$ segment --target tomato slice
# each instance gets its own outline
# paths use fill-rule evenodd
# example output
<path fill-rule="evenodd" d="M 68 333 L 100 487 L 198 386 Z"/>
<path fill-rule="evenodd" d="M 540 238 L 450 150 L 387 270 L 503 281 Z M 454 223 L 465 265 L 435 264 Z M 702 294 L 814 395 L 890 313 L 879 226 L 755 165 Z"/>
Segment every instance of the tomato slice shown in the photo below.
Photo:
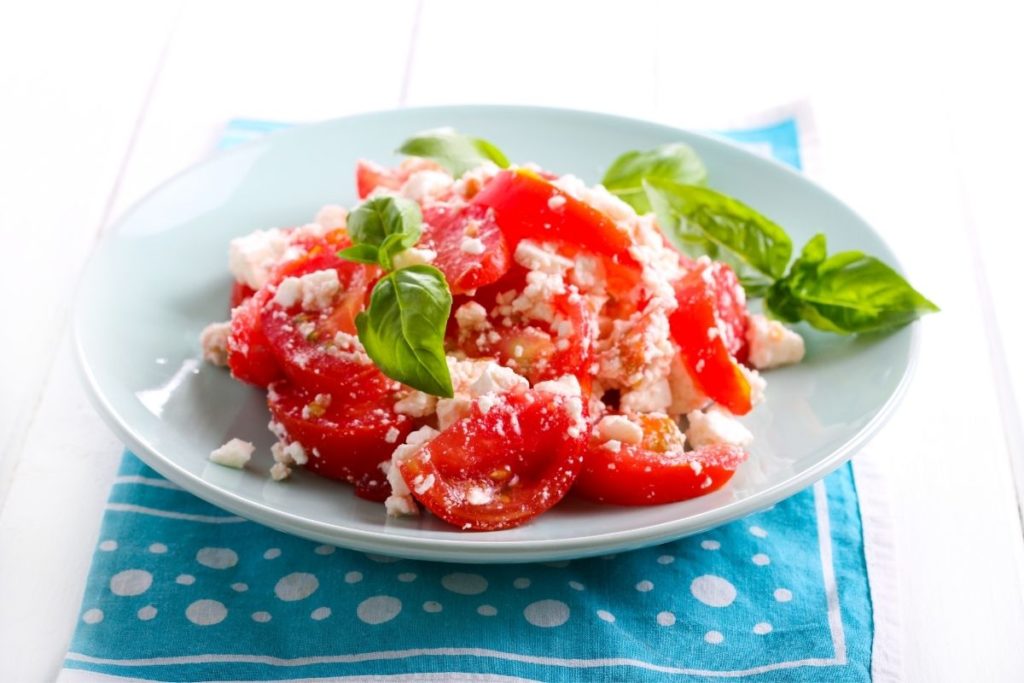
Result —
<path fill-rule="evenodd" d="M 382 501 L 390 494 L 390 488 L 379 464 L 389 459 L 396 445 L 403 442 L 413 426 L 413 419 L 393 412 L 393 397 L 375 402 L 356 400 L 339 392 L 332 393 L 325 406 L 315 393 L 286 382 L 272 384 L 268 393 L 268 404 L 274 420 L 284 429 L 287 440 L 301 443 L 308 459 L 305 467 L 318 475 L 351 483 L 356 487 L 356 494 L 369 500 Z"/>
<path fill-rule="evenodd" d="M 436 516 L 463 529 L 494 530 L 518 526 L 555 505 L 568 491 L 579 472 L 580 457 L 585 449 L 589 431 L 584 418 L 581 397 L 552 394 L 534 389 L 505 395 L 485 413 L 475 404 L 469 416 L 455 423 L 399 466 L 402 475 L 415 497 Z"/>
<path fill-rule="evenodd" d="M 457 203 L 439 203 L 423 207 L 423 232 L 418 246 L 435 250 L 437 255 L 433 264 L 443 272 L 453 294 L 469 292 L 497 281 L 509 270 L 511 263 L 510 253 L 505 237 L 494 220 L 493 213 L 482 207 Z M 463 243 L 469 239 L 469 249 Z"/>
<path fill-rule="evenodd" d="M 264 388 L 272 382 L 284 376 L 263 330 L 260 320 L 262 306 L 271 296 L 269 290 L 260 290 L 232 309 L 228 342 L 228 365 L 232 375 L 241 381 Z"/>
<path fill-rule="evenodd" d="M 730 348 L 737 348 L 737 328 L 742 320 L 735 315 L 737 299 L 732 284 L 739 288 L 735 275 L 726 264 L 710 263 L 699 263 L 676 284 L 678 307 L 670 316 L 669 321 L 673 338 L 680 347 L 684 363 L 696 383 L 707 396 L 736 415 L 747 414 L 752 408 L 750 385 Z"/>
<path fill-rule="evenodd" d="M 560 190 L 549 181 L 534 173 L 523 170 L 501 172 L 482 188 L 472 200 L 473 204 L 491 209 L 512 253 L 522 239 L 531 239 L 543 242 L 557 242 L 572 252 L 581 249 L 590 251 L 604 258 L 610 291 L 627 291 L 640 281 L 641 266 L 630 253 L 631 239 L 612 219 L 602 212 Z"/>
<path fill-rule="evenodd" d="M 746 458 L 746 453 L 739 447 L 727 445 L 710 445 L 684 453 L 682 434 L 672 419 L 662 415 L 643 415 L 632 418 L 645 430 L 642 444 L 620 444 L 616 450 L 609 449 L 605 444 L 592 444 L 584 459 L 584 466 L 573 488 L 574 492 L 591 500 L 612 504 L 633 506 L 662 504 L 681 501 L 706 494 L 721 488 L 733 475 L 736 469 Z"/>
<path fill-rule="evenodd" d="M 238 306 L 253 295 L 255 291 L 244 283 L 236 281 L 234 282 L 230 296 L 230 306 L 232 309 Z"/>
<path fill-rule="evenodd" d="M 362 159 L 356 162 L 356 182 L 358 197 L 364 199 L 379 187 L 397 192 L 413 173 L 423 170 L 441 170 L 439 165 L 426 159 L 418 158 L 408 158 L 395 168 L 386 168 L 374 162 Z"/>

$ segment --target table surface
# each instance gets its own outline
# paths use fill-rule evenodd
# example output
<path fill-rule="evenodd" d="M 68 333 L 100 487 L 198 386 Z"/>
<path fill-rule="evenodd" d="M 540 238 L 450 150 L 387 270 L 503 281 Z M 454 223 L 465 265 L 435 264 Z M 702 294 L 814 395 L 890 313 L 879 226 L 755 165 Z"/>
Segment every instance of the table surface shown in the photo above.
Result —
<path fill-rule="evenodd" d="M 236 115 L 299 122 L 398 106 L 467 102 L 536 104 L 608 111 L 690 127 L 721 125 L 743 114 L 804 98 L 812 107 L 824 160 L 820 181 L 874 224 L 894 247 L 915 284 L 944 309 L 923 322 L 924 341 L 915 381 L 897 413 L 861 456 L 875 459 L 892 494 L 891 511 L 896 529 L 906 677 L 911 681 L 1024 680 L 1024 555 L 1019 496 L 1024 480 L 1024 357 L 1024 322 L 1011 295 L 1022 290 L 1016 271 L 1024 227 L 1017 204 L 1024 183 L 1019 70 L 1024 53 L 1010 17 L 979 1 L 964 7 L 812 3 L 552 2 L 521 0 L 513 4 L 403 0 L 389 3 L 103 2 L 1 6 L 0 21 L 0 232 L 7 247 L 0 275 L 0 655 L 0 681 L 49 680 L 56 676 L 74 624 L 105 500 L 122 448 L 87 403 L 70 356 L 67 327 L 76 280 L 98 236 L 124 209 L 167 176 L 207 154 L 225 122 Z"/>

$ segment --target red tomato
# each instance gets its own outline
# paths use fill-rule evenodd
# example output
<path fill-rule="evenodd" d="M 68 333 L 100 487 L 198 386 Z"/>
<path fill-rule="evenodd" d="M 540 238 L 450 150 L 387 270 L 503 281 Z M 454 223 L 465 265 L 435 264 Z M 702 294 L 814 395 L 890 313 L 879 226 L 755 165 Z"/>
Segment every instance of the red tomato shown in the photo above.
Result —
<path fill-rule="evenodd" d="M 282 370 L 292 381 L 308 390 L 328 393 L 338 391 L 353 392 L 363 399 L 373 399 L 390 390 L 394 383 L 383 375 L 352 343 L 352 337 L 356 335 L 355 315 L 364 308 L 366 293 L 377 276 L 377 268 L 338 259 L 338 258 L 311 259 L 303 269 L 323 270 L 324 261 L 333 261 L 331 269 L 337 272 L 341 285 L 330 307 L 318 312 L 303 311 L 300 302 L 286 310 L 271 298 L 262 308 L 260 321 L 270 349 Z"/>
<path fill-rule="evenodd" d="M 232 309 L 238 306 L 247 299 L 253 295 L 255 291 L 244 283 L 235 281 L 233 285 L 230 297 L 230 306 Z"/>
<path fill-rule="evenodd" d="M 453 294 L 468 292 L 497 281 L 509 270 L 511 263 L 510 252 L 502 232 L 494 221 L 492 214 L 482 207 L 452 203 L 438 203 L 423 207 L 423 233 L 417 246 L 436 250 L 437 256 L 433 264 L 443 272 Z M 479 254 L 472 250 L 468 252 L 461 247 L 466 238 L 474 238 L 482 243 L 482 250 Z"/>
<path fill-rule="evenodd" d="M 495 530 L 517 526 L 555 505 L 566 494 L 579 472 L 580 458 L 586 447 L 589 432 L 581 407 L 581 399 L 531 390 L 506 395 L 485 413 L 475 405 L 470 416 L 458 421 L 400 465 L 401 474 L 417 499 L 439 518 L 464 529 Z"/>
<path fill-rule="evenodd" d="M 641 445 L 621 444 L 618 450 L 613 451 L 600 444 L 593 444 L 584 459 L 584 466 L 573 488 L 575 492 L 586 498 L 600 502 L 632 506 L 671 503 L 703 495 L 722 487 L 733 475 L 736 469 L 746 458 L 746 453 L 738 447 L 723 445 L 706 446 L 691 452 L 683 452 L 683 436 L 673 420 L 665 416 L 644 415 L 633 418 L 645 429 Z"/>
<path fill-rule="evenodd" d="M 734 273 L 727 265 L 719 263 L 701 264 L 691 270 L 676 284 L 676 295 L 679 306 L 670 316 L 670 325 L 673 337 L 680 348 L 684 362 L 694 380 L 706 395 L 736 415 L 747 414 L 752 408 L 749 384 L 731 350 L 744 342 L 736 330 L 745 329 L 746 313 L 736 291 L 739 286 Z"/>
<path fill-rule="evenodd" d="M 308 457 L 306 468 L 322 476 L 352 483 L 356 488 L 356 494 L 367 499 L 382 501 L 391 493 L 385 477 L 379 466 L 381 462 L 389 460 L 396 444 L 403 443 L 414 422 L 407 416 L 395 414 L 392 408 L 393 396 L 373 403 L 356 399 L 336 390 L 326 405 L 316 399 L 316 394 L 286 382 L 277 382 L 269 388 L 268 402 L 274 421 L 281 425 L 290 441 L 296 441 L 302 445 Z"/>
<path fill-rule="evenodd" d="M 228 340 L 228 365 L 232 375 L 239 380 L 265 388 L 270 383 L 284 376 L 278 364 L 265 335 L 260 320 L 260 314 L 263 304 L 272 296 L 268 289 L 263 289 L 246 299 L 232 310 L 230 334 Z"/>
<path fill-rule="evenodd" d="M 472 201 L 474 205 L 490 208 L 507 241 L 510 252 L 514 253 L 519 241 L 526 238 L 544 242 L 556 242 L 565 246 L 570 253 L 580 249 L 588 250 L 604 258 L 610 291 L 627 291 L 640 281 L 641 266 L 628 251 L 632 240 L 611 218 L 591 206 L 568 195 L 534 172 L 521 171 L 503 171 L 482 188 Z"/>
<path fill-rule="evenodd" d="M 514 316 L 510 318 L 511 324 L 506 326 L 501 318 L 490 318 L 494 330 L 485 333 L 477 332 L 459 333 L 458 345 L 470 357 L 489 357 L 525 376 L 531 384 L 572 374 L 577 377 L 584 388 L 589 388 L 590 376 L 589 371 L 593 356 L 593 343 L 597 329 L 597 315 L 579 293 L 569 292 L 555 297 L 550 303 L 555 317 L 555 324 Z M 478 301 L 488 310 L 494 306 L 495 287 L 480 292 Z M 516 280 L 518 273 L 513 272 L 510 281 Z M 503 286 L 497 289 L 516 292 Z"/>

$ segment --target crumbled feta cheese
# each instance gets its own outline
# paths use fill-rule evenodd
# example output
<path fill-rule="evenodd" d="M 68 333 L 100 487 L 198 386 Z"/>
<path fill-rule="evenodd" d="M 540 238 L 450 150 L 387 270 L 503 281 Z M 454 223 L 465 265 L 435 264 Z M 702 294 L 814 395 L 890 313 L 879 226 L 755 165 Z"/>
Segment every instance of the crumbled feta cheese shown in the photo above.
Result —
<path fill-rule="evenodd" d="M 695 383 L 690 373 L 687 369 L 681 357 L 677 354 L 672 363 L 668 379 L 672 396 L 672 400 L 667 412 L 674 416 L 683 415 L 702 408 L 708 404 L 710 400 Z"/>
<path fill-rule="evenodd" d="M 228 251 L 229 269 L 235 279 L 253 289 L 259 289 L 266 284 L 271 269 L 283 259 L 290 246 L 290 239 L 287 233 L 277 227 L 262 231 L 258 230 L 248 235 L 231 240 Z"/>
<path fill-rule="evenodd" d="M 620 409 L 629 412 L 643 413 L 654 412 L 666 412 L 672 404 L 672 393 L 669 381 L 666 377 L 654 381 L 643 383 L 633 390 L 622 392 L 620 399 Z"/>
<path fill-rule="evenodd" d="M 335 336 L 326 350 L 329 354 L 346 361 L 358 363 L 364 365 L 370 365 L 371 361 L 358 337 L 354 335 L 340 331 L 335 334 Z"/>
<path fill-rule="evenodd" d="M 404 250 L 394 255 L 392 261 L 395 269 L 399 269 L 415 265 L 425 265 L 433 262 L 437 256 L 437 252 L 430 249 L 413 247 Z"/>
<path fill-rule="evenodd" d="M 474 301 L 470 301 L 460 306 L 455 313 L 456 320 L 461 330 L 469 332 L 479 332 L 489 330 L 490 324 L 487 319 L 487 311 L 482 305 Z"/>
<path fill-rule="evenodd" d="M 494 162 L 487 161 L 481 165 L 464 173 L 459 179 L 455 181 L 452 187 L 455 194 L 467 199 L 471 198 L 488 182 L 502 170 Z"/>
<path fill-rule="evenodd" d="M 620 452 L 621 448 L 621 442 L 615 439 L 604 442 L 602 445 L 602 447 L 610 451 L 615 453 Z"/>
<path fill-rule="evenodd" d="M 482 240 L 476 237 L 464 236 L 460 244 L 460 250 L 465 253 L 473 255 L 478 255 L 482 254 L 486 251 L 486 247 Z"/>
<path fill-rule="evenodd" d="M 236 438 L 232 438 L 231 440 L 211 452 L 209 456 L 210 461 L 220 465 L 237 469 L 241 469 L 250 460 L 255 448 L 252 443 Z"/>
<path fill-rule="evenodd" d="M 467 492 L 466 497 L 466 501 L 471 505 L 477 506 L 486 505 L 492 502 L 493 498 L 492 493 L 480 487 L 470 487 Z"/>
<path fill-rule="evenodd" d="M 577 377 L 571 374 L 567 374 L 555 380 L 548 380 L 537 383 L 533 389 L 559 395 L 572 396 L 581 396 L 581 389 Z"/>
<path fill-rule="evenodd" d="M 278 462 L 273 465 L 270 470 L 271 478 L 275 481 L 281 481 L 290 477 L 292 470 L 288 465 Z"/>
<path fill-rule="evenodd" d="M 498 311 L 505 315 L 503 308 L 508 308 L 508 313 L 517 313 L 529 318 L 549 322 L 554 321 L 554 310 L 551 302 L 558 296 L 565 293 L 566 289 L 564 280 L 561 276 L 537 271 L 529 271 L 526 277 L 527 283 L 522 292 L 512 300 L 507 307 L 498 306 Z"/>
<path fill-rule="evenodd" d="M 273 301 L 284 308 L 290 308 L 300 302 L 304 311 L 320 311 L 329 307 L 340 288 L 340 283 L 337 271 L 333 269 L 325 269 L 310 273 L 298 278 L 294 277 L 287 277 L 278 285 Z"/>
<path fill-rule="evenodd" d="M 387 431 L 384 438 L 386 443 L 395 443 L 400 435 L 400 431 L 392 425 Z"/>
<path fill-rule="evenodd" d="M 740 369 L 747 381 L 750 387 L 750 398 L 752 406 L 756 406 L 764 402 L 767 383 L 758 371 L 750 369 L 740 364 Z"/>
<path fill-rule="evenodd" d="M 552 210 L 557 210 L 562 207 L 567 203 L 567 198 L 563 195 L 555 194 L 549 198 L 548 203 L 547 201 L 548 207 Z"/>
<path fill-rule="evenodd" d="M 344 207 L 332 204 L 323 206 L 317 213 L 314 219 L 314 222 L 327 229 L 345 228 L 347 224 L 347 218 L 348 212 Z"/>
<path fill-rule="evenodd" d="M 420 202 L 437 198 L 450 191 L 454 182 L 452 176 L 445 172 L 437 170 L 421 170 L 411 174 L 402 186 L 399 192 L 401 196 Z"/>
<path fill-rule="evenodd" d="M 766 369 L 801 362 L 805 352 L 805 346 L 802 337 L 775 320 L 771 320 L 760 314 L 750 316 L 750 324 L 747 331 L 746 337 L 750 347 L 749 360 L 757 369 Z"/>
<path fill-rule="evenodd" d="M 715 444 L 725 444 L 743 447 L 749 446 L 753 440 L 753 436 L 747 428 L 729 412 L 718 406 L 712 406 L 706 411 L 693 411 L 687 414 L 689 426 L 686 432 L 686 437 L 695 448 Z"/>
<path fill-rule="evenodd" d="M 436 412 L 439 430 L 443 431 L 459 420 L 469 415 L 471 411 L 472 401 L 463 395 L 457 394 L 452 398 L 444 398 L 438 399 L 436 406 Z"/>
<path fill-rule="evenodd" d="M 282 450 L 283 455 L 288 457 L 294 463 L 298 465 L 305 465 L 308 461 L 308 457 L 304 447 L 303 447 L 301 443 L 294 441 L 285 446 Z"/>
<path fill-rule="evenodd" d="M 416 390 L 412 390 L 411 392 L 399 400 L 394 405 L 394 411 L 399 414 L 403 414 L 413 417 L 425 417 L 434 414 L 438 397 Z"/>
<path fill-rule="evenodd" d="M 573 266 L 573 261 L 557 253 L 551 245 L 537 243 L 531 240 L 525 239 L 518 244 L 514 253 L 514 259 L 516 263 L 530 270 L 561 276 Z"/>
<path fill-rule="evenodd" d="M 478 397 L 492 393 L 506 393 L 517 388 L 527 389 L 530 385 L 526 379 L 513 370 L 490 360 L 484 367 L 478 378 L 469 386 L 469 392 L 472 397 Z"/>
<path fill-rule="evenodd" d="M 400 472 L 400 464 L 414 455 L 424 445 L 437 436 L 440 432 L 428 426 L 424 426 L 408 435 L 404 444 L 400 445 L 393 451 L 391 460 L 381 463 L 381 469 L 386 473 L 392 492 L 385 502 L 387 513 L 393 516 L 418 514 L 418 507 L 411 496 L 411 492 Z"/>
<path fill-rule="evenodd" d="M 623 415 L 609 415 L 602 418 L 597 425 L 597 433 L 600 441 L 614 440 L 629 444 L 641 444 L 643 437 L 643 429 Z"/>
<path fill-rule="evenodd" d="M 332 397 L 330 394 L 318 393 L 311 402 L 303 407 L 301 414 L 304 419 L 308 420 L 322 417 L 331 403 Z"/>
<path fill-rule="evenodd" d="M 204 360 L 218 366 L 226 366 L 228 358 L 228 339 L 230 335 L 231 327 L 230 321 L 220 323 L 213 323 L 205 327 L 200 334 L 200 341 Z"/>
<path fill-rule="evenodd" d="M 431 488 L 432 488 L 435 482 L 435 478 L 434 474 L 430 474 L 425 477 L 419 476 L 414 484 L 414 490 L 417 495 L 422 495 Z"/>

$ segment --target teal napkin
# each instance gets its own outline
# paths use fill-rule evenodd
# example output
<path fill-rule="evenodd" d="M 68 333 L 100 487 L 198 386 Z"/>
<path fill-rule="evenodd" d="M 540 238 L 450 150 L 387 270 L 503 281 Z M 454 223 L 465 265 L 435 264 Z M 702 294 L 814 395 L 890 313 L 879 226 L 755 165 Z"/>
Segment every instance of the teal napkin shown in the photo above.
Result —
<path fill-rule="evenodd" d="M 149 680 L 352 680 L 452 681 L 511 680 L 572 681 L 699 681 L 726 678 L 765 681 L 869 681 L 873 624 L 857 495 L 849 465 L 768 510 L 700 535 L 648 549 L 571 562 L 497 566 L 459 565 L 394 559 L 320 545 L 237 518 L 184 492 L 127 452 L 108 503 L 75 634 L 60 678 L 66 682 L 109 680 L 113 677 Z M 799 168 L 801 160 L 797 122 L 789 118 L 771 126 L 730 132 L 726 135 Z M 247 140 L 284 125 L 238 119 L 229 124 L 222 147 Z"/>

